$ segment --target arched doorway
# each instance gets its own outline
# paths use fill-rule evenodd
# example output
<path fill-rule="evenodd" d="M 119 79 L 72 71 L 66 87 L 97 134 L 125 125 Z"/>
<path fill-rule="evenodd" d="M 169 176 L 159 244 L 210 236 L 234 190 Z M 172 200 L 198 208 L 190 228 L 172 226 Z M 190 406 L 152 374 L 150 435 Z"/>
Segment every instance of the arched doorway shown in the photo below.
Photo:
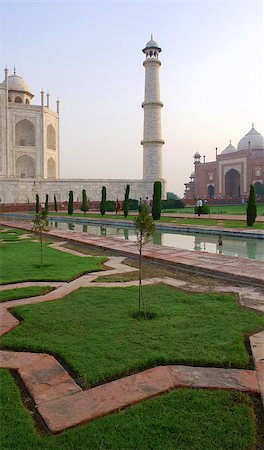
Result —
<path fill-rule="evenodd" d="M 225 194 L 227 197 L 238 198 L 241 196 L 240 189 L 240 175 L 238 171 L 234 169 L 231 169 L 226 173 L 225 178 Z"/>
<path fill-rule="evenodd" d="M 254 183 L 255 192 L 257 196 L 263 195 L 264 191 L 263 185 L 259 182 L 255 182 L 257 183 Z"/>
<path fill-rule="evenodd" d="M 35 146 L 35 128 L 34 124 L 30 121 L 26 119 L 23 119 L 16 124 L 15 131 L 15 145 L 18 146 Z"/>
<path fill-rule="evenodd" d="M 213 199 L 214 197 L 214 187 L 213 185 L 209 185 L 208 188 L 208 193 L 207 197 L 210 199 Z"/>
<path fill-rule="evenodd" d="M 33 158 L 27 155 L 23 155 L 16 160 L 16 176 L 20 178 L 32 178 L 36 177 L 36 169 L 35 162 Z"/>
<path fill-rule="evenodd" d="M 49 158 L 47 164 L 47 178 L 54 178 L 52 179 L 56 178 L 56 166 L 55 162 L 53 158 Z"/>

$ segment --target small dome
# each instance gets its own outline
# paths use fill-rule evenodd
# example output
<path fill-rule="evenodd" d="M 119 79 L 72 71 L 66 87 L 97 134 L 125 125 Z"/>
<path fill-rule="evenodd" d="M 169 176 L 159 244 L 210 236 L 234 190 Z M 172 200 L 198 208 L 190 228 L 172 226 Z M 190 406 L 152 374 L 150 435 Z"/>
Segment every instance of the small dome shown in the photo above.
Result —
<path fill-rule="evenodd" d="M 237 151 L 237 149 L 231 144 L 231 140 L 230 143 L 221 153 L 222 154 L 229 154 Z"/>
<path fill-rule="evenodd" d="M 195 178 L 195 172 L 192 172 L 190 176 L 190 178 Z"/>
<path fill-rule="evenodd" d="M 26 82 L 19 76 L 14 73 L 13 75 L 8 76 L 8 90 L 10 91 L 14 91 L 30 93 L 30 90 Z M 2 85 L 5 85 L 5 81 L 4 82 L 3 80 Z"/>
<path fill-rule="evenodd" d="M 159 48 L 159 47 L 155 40 L 151 39 L 146 45 L 146 48 Z"/>
<path fill-rule="evenodd" d="M 194 158 L 201 158 L 201 156 L 199 152 L 197 150 L 195 154 L 194 153 Z"/>
<path fill-rule="evenodd" d="M 252 129 L 239 141 L 238 146 L 238 150 L 248 150 L 250 146 L 250 149 L 264 149 L 264 138 L 260 133 L 255 130 L 254 125 L 253 123 L 252 125 Z"/>

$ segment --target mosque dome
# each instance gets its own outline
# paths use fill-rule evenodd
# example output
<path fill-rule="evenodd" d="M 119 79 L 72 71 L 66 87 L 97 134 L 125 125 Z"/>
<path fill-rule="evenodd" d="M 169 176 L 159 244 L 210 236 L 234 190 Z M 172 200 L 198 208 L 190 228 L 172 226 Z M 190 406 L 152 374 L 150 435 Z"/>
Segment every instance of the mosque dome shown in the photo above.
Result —
<path fill-rule="evenodd" d="M 223 154 L 229 154 L 237 151 L 237 149 L 231 144 L 231 140 L 230 139 L 230 144 L 220 153 Z"/>
<path fill-rule="evenodd" d="M 18 76 L 15 72 L 13 75 L 8 76 L 8 89 L 9 91 L 24 92 L 30 94 L 33 98 L 33 95 L 30 90 L 29 87 L 22 77 Z M 2 85 L 5 85 L 5 79 L 2 83 Z"/>
<path fill-rule="evenodd" d="M 201 156 L 199 152 L 197 150 L 195 154 L 194 153 L 194 158 L 201 158 Z"/>
<path fill-rule="evenodd" d="M 195 172 L 192 172 L 190 176 L 190 178 L 195 178 Z"/>
<path fill-rule="evenodd" d="M 254 150 L 255 149 L 264 149 L 264 138 L 260 133 L 255 130 L 254 125 L 253 123 L 252 125 L 252 129 L 239 141 L 237 149 L 240 150 L 248 150 L 249 148 Z"/>

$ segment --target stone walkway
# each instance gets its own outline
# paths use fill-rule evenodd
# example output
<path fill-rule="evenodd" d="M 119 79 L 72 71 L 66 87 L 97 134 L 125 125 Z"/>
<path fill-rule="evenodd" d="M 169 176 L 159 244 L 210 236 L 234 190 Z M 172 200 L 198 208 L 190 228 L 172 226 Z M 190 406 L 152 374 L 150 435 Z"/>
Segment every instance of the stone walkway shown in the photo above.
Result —
<path fill-rule="evenodd" d="M 239 390 L 256 394 L 260 393 L 264 404 L 264 331 L 249 337 L 255 366 L 255 370 L 211 368 L 170 365 L 155 367 L 85 391 L 80 388 L 56 359 L 52 355 L 24 352 L 0 351 L 0 367 L 16 369 L 34 401 L 37 409 L 51 432 L 55 433 L 93 419 L 113 412 L 156 395 L 181 387 Z M 84 275 L 70 282 L 54 283 L 46 282 L 45 285 L 52 285 L 55 289 L 47 294 L 39 296 L 0 303 L 0 336 L 19 325 L 19 321 L 13 316 L 9 309 L 19 305 L 31 304 L 62 299 L 66 295 L 81 287 L 123 287 L 137 285 L 137 281 L 118 283 L 92 283 L 103 272 L 97 272 Z M 143 280 L 143 284 L 163 283 L 178 288 L 195 292 L 233 292 L 237 294 L 241 305 L 264 312 L 264 296 L 255 288 L 249 287 L 221 286 L 212 288 L 189 284 L 183 281 L 167 277 Z M 123 264 L 124 257 L 110 257 L 107 262 L 108 270 L 103 273 L 107 275 L 135 271 L 135 268 Z M 10 289 L 15 287 L 43 285 L 36 282 L 1 286 L 0 290 Z M 61 247 L 65 242 L 49 244 L 60 250 L 75 254 L 80 253 Z M 82 258 L 90 256 L 81 254 Z"/>

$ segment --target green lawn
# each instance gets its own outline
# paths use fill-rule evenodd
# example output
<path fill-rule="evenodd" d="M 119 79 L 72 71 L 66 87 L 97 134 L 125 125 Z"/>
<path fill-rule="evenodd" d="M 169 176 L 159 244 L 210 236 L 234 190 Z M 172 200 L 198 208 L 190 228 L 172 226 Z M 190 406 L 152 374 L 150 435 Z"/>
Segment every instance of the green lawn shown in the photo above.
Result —
<path fill-rule="evenodd" d="M 237 307 L 233 295 L 215 294 L 188 294 L 164 285 L 144 287 L 145 298 L 148 309 L 158 314 L 158 319 L 147 321 L 133 319 L 130 314 L 137 310 L 137 287 L 119 288 L 82 288 L 66 296 L 63 300 L 33 305 L 18 306 L 13 310 L 24 319 L 21 325 L 0 339 L 0 346 L 9 349 L 51 353 L 60 357 L 71 371 L 76 374 L 81 384 L 90 387 L 145 368 L 161 364 L 181 364 L 223 367 L 250 367 L 250 358 L 244 346 L 243 334 L 264 328 L 264 317 L 253 311 L 243 310 Z M 64 338 L 67 329 L 67 339 Z"/>
<path fill-rule="evenodd" d="M 0 284 L 4 284 L 27 281 L 68 281 L 76 277 L 85 273 L 101 270 L 101 263 L 105 261 L 105 258 L 99 257 L 90 257 L 84 258 L 59 251 L 48 247 L 47 243 L 43 243 L 43 267 L 40 266 L 40 243 L 29 240 L 18 240 L 20 241 L 3 243 L 0 248 L 1 253 L 0 266 L 1 271 L 0 278 Z"/>
<path fill-rule="evenodd" d="M 210 206 L 210 213 L 213 214 L 217 214 L 238 215 L 246 215 L 246 206 L 247 208 L 246 202 L 244 205 L 240 204 L 241 205 L 222 205 Z M 163 212 L 186 213 L 194 214 L 194 206 L 189 207 L 187 206 L 184 208 L 169 210 L 163 210 Z M 257 203 L 257 214 L 260 215 L 264 215 L 264 204 L 262 203 Z"/>
<path fill-rule="evenodd" d="M 32 414 L 23 407 L 19 391 L 12 378 L 6 370 L 1 369 L 0 395 L 1 399 L 0 418 L 1 423 L 0 432 L 1 450 L 123 450 L 127 449 L 136 450 L 146 449 L 165 450 L 177 449 L 182 450 L 213 450 L 222 449 L 243 450 L 256 448 L 256 432 L 254 412 L 252 401 L 248 395 L 236 392 L 179 389 L 173 392 L 148 400 L 119 412 L 93 421 L 89 423 L 52 436 L 37 434 L 33 424 Z"/>
<path fill-rule="evenodd" d="M 34 286 L 30 287 L 26 287 L 22 288 L 10 289 L 4 291 L 0 291 L 0 302 L 4 302 L 12 300 L 20 299 L 37 296 L 39 295 L 43 295 L 53 290 L 53 288 L 49 286 Z"/>

